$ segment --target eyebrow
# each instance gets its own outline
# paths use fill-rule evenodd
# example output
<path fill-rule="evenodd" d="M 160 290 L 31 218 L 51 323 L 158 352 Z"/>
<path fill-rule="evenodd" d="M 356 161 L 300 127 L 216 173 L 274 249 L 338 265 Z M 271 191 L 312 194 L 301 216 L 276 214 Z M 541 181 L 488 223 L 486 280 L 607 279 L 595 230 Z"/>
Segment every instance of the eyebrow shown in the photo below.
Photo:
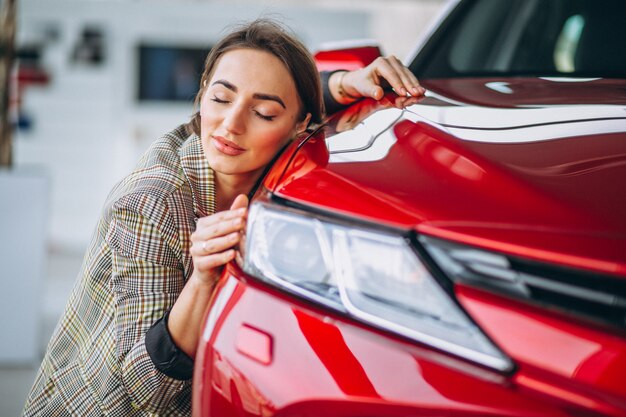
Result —
<path fill-rule="evenodd" d="M 281 105 L 282 107 L 286 109 L 286 106 L 283 101 L 279 96 L 263 93 L 254 93 L 253 98 L 257 99 L 274 101 Z M 212 85 L 220 84 L 232 91 L 236 93 L 239 90 L 236 86 L 224 79 L 220 79 L 215 81 Z"/>

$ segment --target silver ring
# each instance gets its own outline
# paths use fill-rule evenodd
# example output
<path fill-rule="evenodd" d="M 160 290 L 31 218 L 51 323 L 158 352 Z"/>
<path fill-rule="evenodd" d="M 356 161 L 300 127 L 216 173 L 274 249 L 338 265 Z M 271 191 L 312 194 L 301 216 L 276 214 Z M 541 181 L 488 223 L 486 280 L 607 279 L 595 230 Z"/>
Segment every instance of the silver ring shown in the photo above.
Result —
<path fill-rule="evenodd" d="M 203 241 L 202 246 L 202 248 L 203 252 L 206 252 L 207 246 L 207 241 Z"/>

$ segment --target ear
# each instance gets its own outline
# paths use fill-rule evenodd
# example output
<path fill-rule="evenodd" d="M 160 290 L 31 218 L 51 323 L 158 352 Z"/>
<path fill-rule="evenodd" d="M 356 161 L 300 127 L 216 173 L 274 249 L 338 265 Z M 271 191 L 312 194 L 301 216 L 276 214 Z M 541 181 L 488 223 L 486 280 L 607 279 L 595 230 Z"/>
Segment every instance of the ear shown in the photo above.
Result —
<path fill-rule="evenodd" d="M 297 123 L 295 129 L 297 134 L 301 133 L 306 130 L 308 126 L 311 119 L 311 113 L 308 113 L 302 121 Z"/>

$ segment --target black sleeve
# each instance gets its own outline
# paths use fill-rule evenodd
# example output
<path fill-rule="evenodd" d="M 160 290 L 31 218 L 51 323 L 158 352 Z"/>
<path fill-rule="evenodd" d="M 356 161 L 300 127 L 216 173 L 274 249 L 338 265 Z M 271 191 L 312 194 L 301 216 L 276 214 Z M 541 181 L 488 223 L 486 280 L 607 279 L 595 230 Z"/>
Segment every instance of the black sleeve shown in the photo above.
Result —
<path fill-rule="evenodd" d="M 338 102 L 333 98 L 329 88 L 329 80 L 330 76 L 336 72 L 337 72 L 346 70 L 338 69 L 340 70 L 328 71 L 321 71 L 320 74 L 321 82 L 323 90 L 323 98 L 326 114 L 329 115 L 334 113 L 347 107 L 350 104 L 342 104 Z"/>
<path fill-rule="evenodd" d="M 179 380 L 188 380 L 192 378 L 194 364 L 192 359 L 185 353 L 177 347 L 172 339 L 167 326 L 169 315 L 169 310 L 163 317 L 153 324 L 146 334 L 145 339 L 146 349 L 156 368 L 164 374 L 172 378 Z"/>

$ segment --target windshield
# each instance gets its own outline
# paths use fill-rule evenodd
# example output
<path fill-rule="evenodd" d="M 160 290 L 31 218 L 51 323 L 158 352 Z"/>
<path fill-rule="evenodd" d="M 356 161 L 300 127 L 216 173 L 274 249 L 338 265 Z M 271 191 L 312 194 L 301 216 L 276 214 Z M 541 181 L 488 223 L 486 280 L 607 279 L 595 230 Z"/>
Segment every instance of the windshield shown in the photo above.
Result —
<path fill-rule="evenodd" d="M 442 78 L 476 76 L 512 76 L 519 75 L 585 77 L 615 77 L 626 78 L 626 0 L 467 0 L 460 5 L 425 47 L 410 67 L 420 78 Z"/>

